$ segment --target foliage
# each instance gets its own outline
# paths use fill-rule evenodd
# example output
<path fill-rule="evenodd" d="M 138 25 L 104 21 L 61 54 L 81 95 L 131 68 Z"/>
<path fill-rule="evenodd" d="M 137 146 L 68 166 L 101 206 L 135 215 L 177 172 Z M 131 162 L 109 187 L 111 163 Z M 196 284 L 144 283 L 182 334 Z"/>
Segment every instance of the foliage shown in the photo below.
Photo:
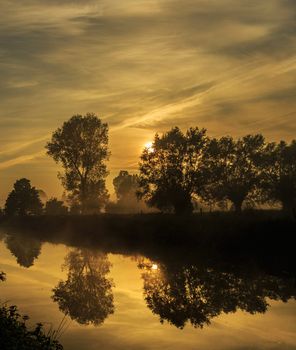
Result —
<path fill-rule="evenodd" d="M 114 312 L 112 288 L 113 284 L 111 280 L 105 277 L 109 271 L 111 265 L 106 255 L 98 252 L 92 252 L 87 249 L 75 249 L 69 253 L 65 260 L 64 268 L 68 269 L 67 281 L 60 281 L 58 285 L 53 289 L 53 294 L 52 299 L 58 303 L 60 310 L 81 324 L 90 324 L 98 325 L 104 322 L 108 315 Z"/>
<path fill-rule="evenodd" d="M 40 199 L 43 204 L 46 202 L 47 198 L 47 194 L 41 189 L 37 189 L 39 196 Z"/>
<path fill-rule="evenodd" d="M 46 146 L 48 155 L 52 156 L 54 160 L 62 165 L 64 169 L 64 175 L 59 175 L 65 188 L 73 202 L 79 204 L 82 213 L 90 213 L 97 212 L 103 207 L 107 200 L 108 196 L 105 184 L 105 178 L 107 174 L 106 166 L 105 162 L 108 158 L 109 154 L 108 149 L 108 125 L 103 123 L 94 113 L 89 113 L 84 116 L 76 115 L 72 117 L 53 133 L 51 141 Z"/>
<path fill-rule="evenodd" d="M 41 249 L 41 244 L 40 240 L 34 239 L 30 237 L 23 235 L 7 235 L 5 239 L 6 246 L 10 251 L 17 259 L 17 263 L 21 266 L 28 268 L 34 264 L 34 260 L 40 255 Z"/>
<path fill-rule="evenodd" d="M 139 180 L 139 189 L 138 193 L 139 197 L 145 199 L 149 206 L 154 206 L 163 211 L 173 211 L 176 213 L 191 213 L 193 209 L 191 200 L 193 195 L 199 193 L 203 185 L 202 176 L 200 169 L 201 161 L 204 148 L 207 143 L 206 131 L 204 129 L 190 128 L 184 135 L 179 128 L 175 127 L 160 137 L 157 133 L 151 148 L 145 148 L 141 156 Z"/>
<path fill-rule="evenodd" d="M 58 334 L 55 331 L 45 334 L 42 323 L 38 323 L 33 330 L 29 330 L 25 322 L 30 318 L 27 316 L 21 316 L 18 312 L 16 305 L 8 306 L 3 304 L 0 308 L 0 341 L 1 349 L 6 350 L 62 350 L 63 347 L 56 338 Z M 0 272 L 0 281 L 4 281 L 6 278 L 5 272 Z"/>
<path fill-rule="evenodd" d="M 51 198 L 46 202 L 45 209 L 45 214 L 48 215 L 66 215 L 68 212 L 68 208 L 65 206 L 63 201 L 56 200 L 58 199 L 56 198 Z"/>
<path fill-rule="evenodd" d="M 0 281 L 5 281 L 6 279 L 6 274 L 4 272 L 0 271 Z"/>
<path fill-rule="evenodd" d="M 106 208 L 106 213 L 137 213 L 145 211 L 148 209 L 144 202 L 140 200 L 137 196 L 137 191 L 139 187 L 138 175 L 133 174 L 129 174 L 128 171 L 121 170 L 118 175 L 118 176 L 114 178 L 113 183 L 117 200 L 117 202 L 109 202 Z"/>
<path fill-rule="evenodd" d="M 167 321 L 179 328 L 183 328 L 188 321 L 194 326 L 202 328 L 205 325 L 210 324 L 212 318 L 224 313 L 229 313 L 234 312 L 240 309 L 252 314 L 259 312 L 260 313 L 265 313 L 268 307 L 267 299 L 280 300 L 286 302 L 288 299 L 296 297 L 295 280 L 291 279 L 285 280 L 277 277 L 260 274 L 253 276 L 241 276 L 231 272 L 202 267 L 195 265 L 183 266 L 177 263 L 169 265 L 157 264 L 157 269 L 152 269 L 150 264 L 142 264 L 138 266 L 144 271 L 142 277 L 144 281 L 144 295 L 147 305 L 153 313 L 159 315 L 161 322 Z"/>
<path fill-rule="evenodd" d="M 256 200 L 261 177 L 260 169 L 257 165 L 259 159 L 265 151 L 265 143 L 262 135 L 248 135 L 235 141 L 232 137 L 223 137 L 219 139 L 213 139 L 209 142 L 203 159 L 202 166 L 206 183 L 201 194 L 204 200 L 211 202 L 221 202 L 229 200 L 233 205 L 236 211 L 241 211 L 243 202 L 247 200 Z"/>
<path fill-rule="evenodd" d="M 128 171 L 125 171 L 121 170 L 118 176 L 114 178 L 113 183 L 115 190 L 116 195 L 118 200 L 121 200 L 129 196 L 136 196 L 136 192 L 138 187 L 138 176 L 129 174 Z"/>
<path fill-rule="evenodd" d="M 0 329 L 1 349 L 6 350 L 15 350 L 13 349 L 22 350 L 62 350 L 63 346 L 56 340 L 54 336 L 48 335 L 45 334 L 42 324 L 38 323 L 32 331 L 27 328 L 26 321 L 28 320 L 28 316 L 21 316 L 18 312 L 16 306 L 7 306 L 5 305 L 0 307 Z"/>
<path fill-rule="evenodd" d="M 14 185 L 14 188 L 9 194 L 5 204 L 5 213 L 8 215 L 17 215 L 21 216 L 30 215 L 38 215 L 42 213 L 42 204 L 40 199 L 39 194 L 35 187 L 31 187 L 30 180 L 26 179 L 27 178 L 23 178 L 16 181 Z"/>
<path fill-rule="evenodd" d="M 278 144 L 274 143 L 269 143 L 266 148 L 266 151 L 261 159 L 260 164 L 263 176 L 261 186 L 265 200 L 273 202 L 279 201 L 281 203 L 284 210 L 289 211 L 296 207 L 296 140 L 293 140 L 289 145 L 283 141 L 279 142 Z"/>

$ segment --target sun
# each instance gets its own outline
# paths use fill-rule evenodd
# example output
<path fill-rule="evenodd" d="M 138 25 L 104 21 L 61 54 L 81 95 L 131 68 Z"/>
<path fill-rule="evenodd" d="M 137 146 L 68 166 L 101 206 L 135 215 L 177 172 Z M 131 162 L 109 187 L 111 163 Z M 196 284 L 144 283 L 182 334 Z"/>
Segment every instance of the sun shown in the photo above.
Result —
<path fill-rule="evenodd" d="M 153 150 L 153 142 L 151 141 L 149 141 L 144 144 L 144 148 L 148 149 L 149 152 L 152 152 Z"/>
<path fill-rule="evenodd" d="M 152 264 L 151 269 L 154 270 L 158 270 L 158 265 L 156 264 Z"/>

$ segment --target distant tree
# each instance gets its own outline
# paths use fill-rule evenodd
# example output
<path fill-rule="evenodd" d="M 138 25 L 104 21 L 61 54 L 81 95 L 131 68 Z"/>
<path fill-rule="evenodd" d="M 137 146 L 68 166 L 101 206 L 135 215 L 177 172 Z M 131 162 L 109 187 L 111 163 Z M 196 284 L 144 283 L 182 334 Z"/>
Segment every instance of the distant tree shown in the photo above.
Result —
<path fill-rule="evenodd" d="M 53 294 L 52 299 L 57 302 L 61 311 L 68 315 L 74 320 L 81 324 L 91 324 L 98 325 L 104 322 L 108 315 L 113 313 L 114 309 L 112 289 L 113 284 L 112 280 L 105 277 L 109 272 L 111 264 L 108 260 L 107 255 L 99 252 L 93 252 L 87 249 L 75 249 L 70 252 L 65 259 L 64 269 L 68 269 L 67 280 L 59 282 L 57 286 L 53 289 Z"/>
<path fill-rule="evenodd" d="M 37 189 L 39 196 L 40 199 L 43 204 L 45 204 L 45 203 L 47 200 L 47 196 L 45 192 L 41 189 Z"/>
<path fill-rule="evenodd" d="M 34 260 L 37 259 L 41 252 L 41 248 L 42 244 L 39 240 L 31 238 L 27 236 L 12 234 L 14 235 L 6 235 L 5 242 L 8 249 L 9 249 L 13 256 L 16 256 L 17 262 L 20 266 L 28 268 L 34 265 Z"/>
<path fill-rule="evenodd" d="M 89 113 L 84 116 L 76 115 L 72 117 L 53 133 L 51 141 L 46 146 L 48 155 L 52 156 L 54 160 L 62 165 L 64 169 L 64 174 L 59 176 L 71 200 L 80 205 L 80 209 L 82 213 L 89 213 L 98 212 L 105 204 L 108 198 L 107 191 L 105 185 L 105 178 L 107 174 L 105 161 L 109 158 L 108 145 L 108 126 L 104 123 L 93 113 Z"/>
<path fill-rule="evenodd" d="M 128 171 L 121 170 L 118 176 L 114 178 L 113 183 L 115 190 L 116 195 L 118 200 L 122 200 L 124 198 L 130 196 L 136 196 L 136 192 L 138 188 L 138 176 L 129 174 Z"/>
<path fill-rule="evenodd" d="M 118 175 L 118 176 L 114 178 L 113 183 L 117 200 L 116 202 L 109 202 L 106 208 L 106 212 L 111 213 L 138 213 L 142 211 L 147 210 L 147 207 L 144 202 L 140 200 L 137 196 L 137 192 L 139 184 L 138 181 L 138 176 L 133 174 L 129 174 L 128 171 L 121 170 Z"/>
<path fill-rule="evenodd" d="M 8 215 L 17 215 L 21 216 L 32 215 L 40 215 L 42 212 L 42 204 L 38 192 L 35 187 L 31 186 L 30 180 L 25 178 L 15 181 L 14 188 L 9 194 L 5 204 L 5 213 Z"/>
<path fill-rule="evenodd" d="M 203 160 L 203 165 L 204 179 L 206 179 L 206 185 L 203 189 L 202 194 L 203 199 L 212 203 L 215 202 L 231 201 L 236 212 L 240 212 L 243 204 L 245 200 L 255 200 L 258 193 L 258 188 L 261 180 L 259 167 L 257 166 L 258 160 L 263 154 L 265 146 L 265 142 L 262 135 L 248 135 L 235 141 L 232 137 L 223 137 L 220 139 L 212 139 L 209 143 L 206 152 L 206 156 Z"/>
<path fill-rule="evenodd" d="M 206 129 L 190 128 L 184 135 L 177 126 L 168 132 L 161 136 L 156 134 L 151 148 L 145 148 L 141 156 L 138 195 L 146 201 L 148 205 L 156 207 L 161 210 L 173 211 L 178 214 L 187 213 L 191 213 L 193 209 L 192 201 L 192 196 L 199 193 L 203 185 L 202 174 L 200 170 L 201 161 L 204 149 L 207 142 Z"/>
<path fill-rule="evenodd" d="M 296 208 L 296 140 L 294 140 L 289 144 L 283 141 L 277 143 L 271 143 L 268 144 L 260 163 L 262 174 L 262 180 L 261 187 L 263 191 L 263 198 L 271 202 L 280 202 L 284 211 L 290 212 Z"/>
<path fill-rule="evenodd" d="M 58 199 L 56 198 L 52 198 L 46 202 L 45 209 L 45 214 L 48 215 L 66 215 L 68 212 L 68 208 L 65 206 L 63 201 L 56 200 Z"/>

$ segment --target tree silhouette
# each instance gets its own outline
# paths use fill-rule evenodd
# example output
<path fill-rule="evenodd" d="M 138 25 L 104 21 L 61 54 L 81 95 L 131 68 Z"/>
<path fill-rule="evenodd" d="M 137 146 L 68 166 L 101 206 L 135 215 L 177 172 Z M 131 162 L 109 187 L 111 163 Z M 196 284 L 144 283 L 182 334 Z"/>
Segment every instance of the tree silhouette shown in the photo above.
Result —
<path fill-rule="evenodd" d="M 114 178 L 113 183 L 115 190 L 116 195 L 118 200 L 121 200 L 127 197 L 132 196 L 136 197 L 136 192 L 138 188 L 138 176 L 129 174 L 128 171 L 122 171 L 124 170 L 120 171 L 118 176 Z"/>
<path fill-rule="evenodd" d="M 10 251 L 17 259 L 17 263 L 21 266 L 28 268 L 34 264 L 34 260 L 37 259 L 41 252 L 41 247 L 42 245 L 40 241 L 27 236 L 19 235 L 13 234 L 15 235 L 8 235 L 5 240 L 6 246 Z"/>
<path fill-rule="evenodd" d="M 52 198 L 46 202 L 45 209 L 45 214 L 48 215 L 65 215 L 68 213 L 68 209 L 63 203 L 63 201 L 56 200 L 58 199 L 56 198 Z"/>
<path fill-rule="evenodd" d="M 14 188 L 9 194 L 5 204 L 5 213 L 8 215 L 17 215 L 21 216 L 32 215 L 37 215 L 42 213 L 42 204 L 40 200 L 38 192 L 35 187 L 31 187 L 30 180 L 26 179 L 27 178 L 23 178 L 16 181 L 14 185 Z"/>
<path fill-rule="evenodd" d="M 147 209 L 147 208 L 144 202 L 140 200 L 137 196 L 137 191 L 139 187 L 138 176 L 136 175 L 129 174 L 128 171 L 121 170 L 118 175 L 118 176 L 114 178 L 113 183 L 117 199 L 116 203 L 110 201 L 106 207 L 106 211 L 110 213 L 134 213 L 142 211 Z"/>
<path fill-rule="evenodd" d="M 271 202 L 280 202 L 283 210 L 290 211 L 296 208 L 296 140 L 293 140 L 289 145 L 283 141 L 279 142 L 278 144 L 274 143 L 269 143 L 263 156 L 260 163 L 262 174 L 262 182 L 261 184 L 265 199 Z"/>
<path fill-rule="evenodd" d="M 64 268 L 68 269 L 67 281 L 60 281 L 57 286 L 53 289 L 53 294 L 52 299 L 57 302 L 61 311 L 68 315 L 74 320 L 81 324 L 90 324 L 98 325 L 104 322 L 108 315 L 114 312 L 112 288 L 113 284 L 112 280 L 105 277 L 109 271 L 111 265 L 105 254 L 98 252 L 93 252 L 87 249 L 75 249 L 69 253 L 65 259 Z"/>
<path fill-rule="evenodd" d="M 184 135 L 179 128 L 175 127 L 160 137 L 157 133 L 151 148 L 145 148 L 141 156 L 139 180 L 139 188 L 138 195 L 146 201 L 148 205 L 153 206 L 165 211 L 173 211 L 178 214 L 183 213 L 191 213 L 193 209 L 191 200 L 193 195 L 199 192 L 203 182 L 201 179 L 202 175 L 199 168 L 204 148 L 207 142 L 204 129 L 190 128 Z"/>
<path fill-rule="evenodd" d="M 89 113 L 84 116 L 76 115 L 72 117 L 53 133 L 51 141 L 46 146 L 48 155 L 52 156 L 54 160 L 62 165 L 64 169 L 64 175 L 59 174 L 65 188 L 73 202 L 79 203 L 82 213 L 90 213 L 97 212 L 103 207 L 107 200 L 108 196 L 105 184 L 105 179 L 107 172 L 105 162 L 108 158 L 108 128 L 107 124 L 102 123 L 95 114 Z"/>
<path fill-rule="evenodd" d="M 210 202 L 220 202 L 229 200 L 233 204 L 235 211 L 240 212 L 242 207 L 243 202 L 247 199 L 257 200 L 258 189 L 261 179 L 260 174 L 260 170 L 257 165 L 258 161 L 265 149 L 265 143 L 262 135 L 248 135 L 235 141 L 232 137 L 223 137 L 220 139 L 212 139 L 209 143 L 202 164 L 206 185 L 203 189 L 202 194 L 203 199 Z"/>
<path fill-rule="evenodd" d="M 142 264 L 138 266 L 144 270 L 142 277 L 144 281 L 144 297 L 148 307 L 155 314 L 159 315 L 161 324 L 166 321 L 179 328 L 183 328 L 188 321 L 194 326 L 202 328 L 205 325 L 210 324 L 211 319 L 223 313 L 227 313 L 234 312 L 239 309 L 253 314 L 258 312 L 265 313 L 268 307 L 267 298 L 285 301 L 296 296 L 295 280 L 287 280 L 276 277 L 260 274 L 253 276 L 244 276 L 203 267 L 193 266 L 166 266 L 162 264 Z M 157 269 L 152 268 L 157 265 Z"/>

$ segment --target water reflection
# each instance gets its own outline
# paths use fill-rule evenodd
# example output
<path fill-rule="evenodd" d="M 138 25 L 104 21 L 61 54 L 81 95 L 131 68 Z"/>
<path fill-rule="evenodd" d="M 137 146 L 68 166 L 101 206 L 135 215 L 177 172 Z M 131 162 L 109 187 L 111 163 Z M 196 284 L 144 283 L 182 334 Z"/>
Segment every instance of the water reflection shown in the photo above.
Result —
<path fill-rule="evenodd" d="M 265 313 L 268 308 L 268 298 L 285 302 L 292 298 L 296 298 L 295 278 L 283 278 L 256 272 L 251 274 L 242 273 L 227 272 L 212 268 L 190 265 L 188 266 L 176 263 L 167 265 L 148 262 L 143 260 L 139 262 L 138 267 L 143 270 L 142 276 L 144 283 L 144 296 L 147 306 L 155 314 L 159 315 L 161 324 L 166 321 L 175 326 L 182 329 L 188 321 L 195 327 L 201 328 L 205 325 L 210 324 L 211 319 L 222 313 L 234 313 L 239 309 L 247 312 L 251 314 L 258 313 Z"/>
<path fill-rule="evenodd" d="M 68 315 L 74 320 L 81 324 L 91 324 L 98 325 L 104 322 L 107 317 L 114 312 L 113 296 L 112 289 L 113 283 L 111 279 L 106 277 L 110 270 L 111 264 L 108 260 L 107 255 L 100 252 L 95 252 L 88 249 L 74 249 L 66 255 L 63 269 L 67 269 L 67 277 L 66 281 L 60 281 L 57 286 L 53 289 L 53 294 L 52 299 L 57 302 L 61 311 Z"/>
<path fill-rule="evenodd" d="M 34 260 L 37 259 L 41 252 L 41 241 L 27 236 L 21 235 L 7 235 L 5 239 L 6 246 L 10 251 L 16 258 L 19 265 L 28 268 L 34 264 Z"/>
<path fill-rule="evenodd" d="M 102 324 L 110 314 L 114 313 L 113 282 L 108 276 L 111 266 L 107 253 L 136 256 L 137 265 L 142 272 L 144 301 L 151 312 L 158 315 L 161 323 L 166 322 L 182 330 L 187 323 L 200 328 L 211 323 L 212 319 L 223 313 L 227 314 L 242 310 L 251 314 L 258 313 L 265 313 L 268 309 L 268 299 L 279 300 L 285 302 L 292 298 L 296 299 L 295 269 L 286 264 L 284 270 L 272 264 L 262 263 L 261 254 L 252 257 L 252 269 L 248 262 L 240 261 L 235 257 L 223 256 L 209 259 L 208 254 L 201 254 L 197 246 L 186 246 L 186 255 L 181 253 L 179 246 L 173 245 L 165 248 L 143 242 L 139 242 L 135 248 L 129 243 L 126 248 L 123 244 L 110 243 L 110 238 L 101 238 L 97 241 L 92 241 L 92 250 L 87 240 L 83 245 L 79 235 L 79 243 L 67 253 L 63 267 L 67 274 L 66 279 L 59 282 L 53 289 L 52 300 L 58 304 L 60 310 L 78 323 L 98 325 Z M 11 234 L 5 237 L 6 246 L 16 258 L 20 266 L 31 267 L 40 254 L 42 238 L 34 231 L 32 237 L 28 234 Z M 75 245 L 65 236 L 55 235 L 46 241 L 71 245 Z"/>

